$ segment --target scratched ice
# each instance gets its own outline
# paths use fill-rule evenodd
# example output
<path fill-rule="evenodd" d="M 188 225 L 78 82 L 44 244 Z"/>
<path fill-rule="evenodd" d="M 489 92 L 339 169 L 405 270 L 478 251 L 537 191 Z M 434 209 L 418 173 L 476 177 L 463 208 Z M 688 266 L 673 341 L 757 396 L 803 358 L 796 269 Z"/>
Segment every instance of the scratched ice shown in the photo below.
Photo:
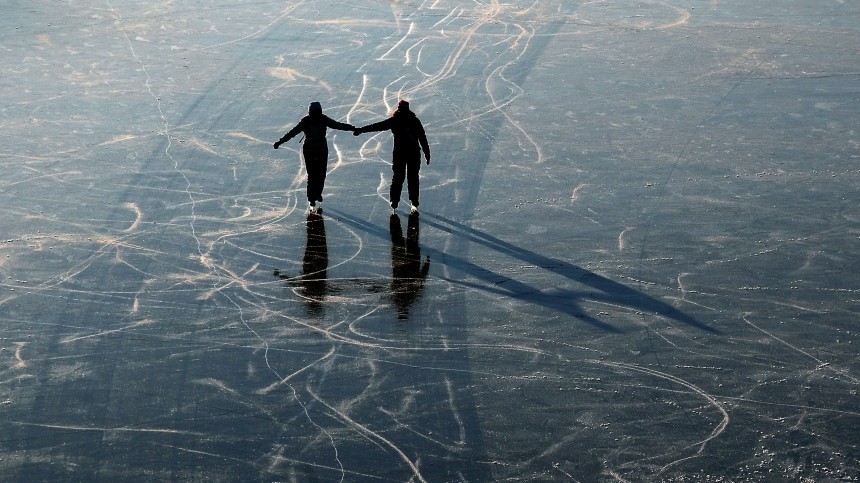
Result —
<path fill-rule="evenodd" d="M 860 5 L 857 1 L 805 0 L 781 3 L 662 0 L 602 2 L 551 1 L 259 2 L 89 1 L 6 3 L 0 23 L 0 164 L 0 478 L 4 481 L 543 481 L 831 481 L 860 479 L 860 359 L 858 353 L 860 234 L 857 103 L 860 92 Z M 428 130 L 433 158 L 422 170 L 422 213 L 388 217 L 391 133 L 360 136 L 333 130 L 324 214 L 307 217 L 298 139 L 274 151 L 271 146 L 317 99 L 332 118 L 361 125 L 386 117 L 400 97 L 409 99 Z"/>

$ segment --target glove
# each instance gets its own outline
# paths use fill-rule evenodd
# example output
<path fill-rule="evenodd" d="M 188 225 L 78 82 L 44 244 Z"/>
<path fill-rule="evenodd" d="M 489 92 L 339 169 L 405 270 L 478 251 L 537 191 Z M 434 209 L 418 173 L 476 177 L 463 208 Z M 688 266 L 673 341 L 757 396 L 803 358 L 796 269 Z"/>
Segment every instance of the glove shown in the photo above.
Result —
<path fill-rule="evenodd" d="M 281 143 L 279 142 L 275 142 L 273 145 L 274 149 L 278 149 Z"/>

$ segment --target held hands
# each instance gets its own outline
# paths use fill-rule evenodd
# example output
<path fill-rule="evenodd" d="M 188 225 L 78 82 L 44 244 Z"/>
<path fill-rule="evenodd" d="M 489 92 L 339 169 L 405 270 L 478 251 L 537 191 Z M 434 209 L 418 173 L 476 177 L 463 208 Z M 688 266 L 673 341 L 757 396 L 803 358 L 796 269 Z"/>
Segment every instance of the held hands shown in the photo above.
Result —
<path fill-rule="evenodd" d="M 353 130 L 353 134 L 354 136 L 358 136 L 363 133 L 362 128 L 355 127 Z"/>

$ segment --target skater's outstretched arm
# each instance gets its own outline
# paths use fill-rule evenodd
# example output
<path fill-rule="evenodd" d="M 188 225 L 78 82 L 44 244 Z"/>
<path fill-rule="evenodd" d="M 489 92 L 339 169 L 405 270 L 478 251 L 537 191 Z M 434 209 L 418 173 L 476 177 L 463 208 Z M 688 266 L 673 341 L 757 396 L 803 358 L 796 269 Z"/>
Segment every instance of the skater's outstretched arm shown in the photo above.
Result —
<path fill-rule="evenodd" d="M 393 118 L 388 118 L 388 119 L 367 125 L 367 126 L 356 128 L 353 134 L 357 136 L 360 134 L 367 132 L 377 132 L 381 131 L 390 130 L 393 122 Z"/>
<path fill-rule="evenodd" d="M 302 122 L 300 121 L 297 125 L 286 134 L 273 144 L 274 149 L 278 149 L 280 145 L 288 141 L 297 135 L 302 131 Z"/>
<path fill-rule="evenodd" d="M 352 125 L 347 123 L 343 123 L 336 121 L 332 119 L 325 115 L 325 124 L 328 128 L 347 131 L 355 131 L 356 127 Z"/>

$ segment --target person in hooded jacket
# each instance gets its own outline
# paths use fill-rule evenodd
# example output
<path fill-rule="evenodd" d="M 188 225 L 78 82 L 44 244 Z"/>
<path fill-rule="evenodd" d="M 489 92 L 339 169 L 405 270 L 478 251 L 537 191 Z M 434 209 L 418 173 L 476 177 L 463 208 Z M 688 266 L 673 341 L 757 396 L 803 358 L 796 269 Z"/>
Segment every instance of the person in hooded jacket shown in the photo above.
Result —
<path fill-rule="evenodd" d="M 408 101 L 400 100 L 397 109 L 390 118 L 356 129 L 353 134 L 357 136 L 366 132 L 375 132 L 388 130 L 392 132 L 394 142 L 392 167 L 393 175 L 390 187 L 390 205 L 393 213 L 399 202 L 404 180 L 406 180 L 412 213 L 417 213 L 419 204 L 419 172 L 421 165 L 421 154 L 422 150 L 428 166 L 430 162 L 430 153 L 429 146 L 423 125 L 416 115 L 410 110 Z"/>
<path fill-rule="evenodd" d="M 326 137 L 326 128 L 348 131 L 355 131 L 355 126 L 336 121 L 323 114 L 321 104 L 315 101 L 310 103 L 308 110 L 308 115 L 303 117 L 295 127 L 273 144 L 274 149 L 278 149 L 280 145 L 288 141 L 300 133 L 304 133 L 303 154 L 308 177 L 307 184 L 307 197 L 310 211 L 320 211 L 323 199 L 322 194 L 326 177 L 328 154 L 328 147 Z"/>

